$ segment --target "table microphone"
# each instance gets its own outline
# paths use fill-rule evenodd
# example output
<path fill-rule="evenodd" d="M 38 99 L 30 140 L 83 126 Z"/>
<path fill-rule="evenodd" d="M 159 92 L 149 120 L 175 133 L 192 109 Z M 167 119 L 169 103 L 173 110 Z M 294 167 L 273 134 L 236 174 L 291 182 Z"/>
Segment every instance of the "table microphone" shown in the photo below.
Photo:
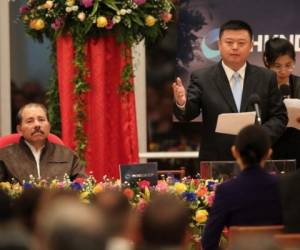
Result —
<path fill-rule="evenodd" d="M 279 88 L 282 95 L 284 99 L 286 98 L 290 98 L 291 94 L 291 90 L 289 85 L 287 84 L 281 84 Z"/>
<path fill-rule="evenodd" d="M 260 97 L 256 94 L 252 94 L 249 98 L 249 104 L 253 106 L 255 110 L 257 118 L 257 121 L 259 125 L 262 125 L 262 122 L 260 109 L 259 104 L 260 106 Z"/>

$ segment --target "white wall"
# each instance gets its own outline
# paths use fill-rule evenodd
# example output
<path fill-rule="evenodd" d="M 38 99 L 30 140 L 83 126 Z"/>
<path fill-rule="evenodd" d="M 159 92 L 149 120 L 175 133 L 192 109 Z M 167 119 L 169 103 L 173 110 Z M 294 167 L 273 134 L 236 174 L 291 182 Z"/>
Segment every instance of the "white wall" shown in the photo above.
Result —
<path fill-rule="evenodd" d="M 9 50 L 10 52 L 9 41 L 9 1 L 7 0 L 5 1 L 1 1 L 0 16 L 0 135 L 8 134 L 11 130 L 11 115 L 10 94 L 10 55 Z"/>

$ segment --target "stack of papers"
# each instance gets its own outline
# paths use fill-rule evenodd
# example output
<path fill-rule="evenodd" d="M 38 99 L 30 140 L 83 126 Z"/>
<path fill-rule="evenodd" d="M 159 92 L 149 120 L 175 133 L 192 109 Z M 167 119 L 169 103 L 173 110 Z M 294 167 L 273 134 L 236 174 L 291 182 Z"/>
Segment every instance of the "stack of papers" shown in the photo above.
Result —
<path fill-rule="evenodd" d="M 292 127 L 300 130 L 300 120 L 299 122 L 300 116 L 300 99 L 286 98 L 288 99 L 284 99 L 284 102 L 287 109 L 289 121 L 287 125 L 287 127 Z"/>
<path fill-rule="evenodd" d="M 242 112 L 240 113 L 224 113 L 219 115 L 218 117 L 216 129 L 215 131 L 219 133 L 229 134 L 233 135 L 237 135 L 241 129 L 249 125 L 251 125 L 255 123 L 256 112 Z"/>

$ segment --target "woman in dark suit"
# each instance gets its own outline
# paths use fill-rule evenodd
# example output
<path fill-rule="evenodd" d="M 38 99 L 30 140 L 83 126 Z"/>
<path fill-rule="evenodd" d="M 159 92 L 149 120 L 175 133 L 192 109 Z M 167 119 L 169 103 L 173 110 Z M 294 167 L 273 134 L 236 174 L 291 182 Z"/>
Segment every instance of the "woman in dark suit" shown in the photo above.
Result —
<path fill-rule="evenodd" d="M 236 160 L 242 172 L 234 178 L 220 184 L 216 187 L 215 197 L 204 231 L 202 239 L 202 245 L 204 250 L 217 250 L 218 248 L 220 237 L 224 227 L 249 225 L 278 225 L 282 223 L 282 217 L 278 186 L 278 181 L 277 176 L 267 173 L 263 168 L 266 161 L 272 153 L 270 137 L 262 127 L 257 125 L 251 125 L 242 129 L 236 137 L 234 145 L 231 149 L 233 155 Z"/>
<path fill-rule="evenodd" d="M 295 51 L 293 46 L 288 40 L 281 38 L 272 38 L 266 42 L 263 60 L 264 60 L 265 66 L 269 68 L 275 72 L 277 76 L 278 85 L 281 91 L 283 98 L 296 98 L 300 99 L 300 77 L 293 75 L 292 73 L 295 67 L 295 62 L 296 58 Z M 300 130 L 293 128 L 289 127 L 279 139 L 273 147 L 273 159 L 296 159 L 297 163 L 297 168 L 300 168 Z M 298 120 L 300 124 L 300 113 Z"/>

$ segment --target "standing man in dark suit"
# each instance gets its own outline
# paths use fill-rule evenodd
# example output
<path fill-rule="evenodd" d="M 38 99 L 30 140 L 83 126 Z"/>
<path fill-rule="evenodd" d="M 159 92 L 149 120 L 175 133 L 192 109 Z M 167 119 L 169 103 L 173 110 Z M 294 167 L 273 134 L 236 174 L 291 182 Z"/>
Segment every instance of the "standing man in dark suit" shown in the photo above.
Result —
<path fill-rule="evenodd" d="M 281 208 L 279 194 L 278 182 L 277 177 L 266 172 L 263 168 L 265 161 L 269 158 L 272 153 L 270 139 L 263 128 L 257 125 L 250 125 L 241 130 L 236 139 L 234 145 L 231 149 L 232 153 L 242 171 L 237 177 L 232 179 L 217 186 L 214 202 L 210 211 L 203 235 L 202 240 L 203 250 L 214 250 L 218 249 L 219 242 L 222 231 L 225 226 L 229 227 L 235 225 L 280 225 L 282 222 Z"/>
<path fill-rule="evenodd" d="M 174 112 L 176 117 L 182 121 L 188 121 L 193 119 L 199 115 L 202 110 L 203 122 L 203 131 L 200 148 L 200 160 L 232 160 L 230 148 L 234 140 L 234 136 L 215 132 L 218 115 L 224 113 L 232 113 L 250 111 L 255 110 L 251 104 L 251 95 L 256 94 L 260 99 L 260 108 L 262 125 L 274 142 L 282 133 L 286 126 L 288 120 L 285 108 L 277 85 L 276 76 L 272 71 L 252 65 L 246 62 L 252 48 L 252 41 L 253 35 L 251 27 L 245 22 L 238 20 L 231 20 L 222 25 L 219 36 L 219 49 L 221 54 L 222 60 L 217 64 L 207 68 L 198 70 L 192 73 L 190 85 L 186 91 L 179 77 L 173 84 L 173 89 L 176 105 L 174 105 Z"/>

